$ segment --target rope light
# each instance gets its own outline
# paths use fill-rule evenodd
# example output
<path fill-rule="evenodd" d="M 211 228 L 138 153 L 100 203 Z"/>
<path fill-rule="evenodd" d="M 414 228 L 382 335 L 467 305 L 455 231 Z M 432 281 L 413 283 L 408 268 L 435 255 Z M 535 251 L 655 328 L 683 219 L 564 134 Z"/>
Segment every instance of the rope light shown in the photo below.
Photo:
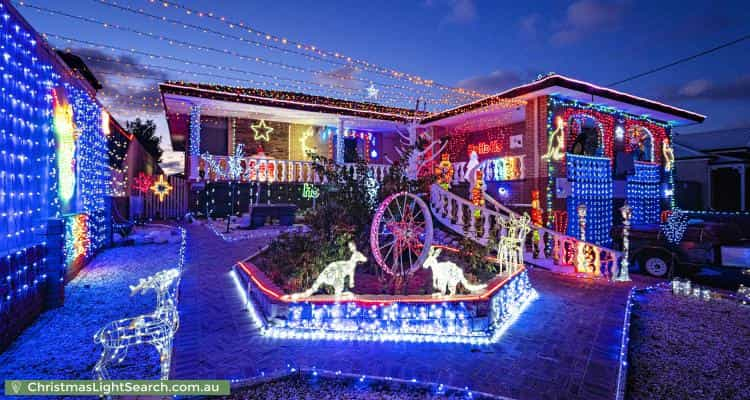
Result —
<path fill-rule="evenodd" d="M 346 76 L 319 69 L 312 69 L 276 61 L 261 57 L 240 53 L 236 51 L 228 49 L 221 49 L 183 40 L 177 38 L 146 32 L 118 24 L 93 18 L 70 14 L 66 12 L 36 5 L 25 2 L 20 2 L 19 5 L 39 11 L 72 19 L 88 23 L 99 25 L 106 29 L 114 29 L 133 34 L 164 42 L 181 47 L 196 50 L 232 56 L 243 60 L 280 68 L 286 70 L 315 74 L 323 74 L 335 77 L 358 81 L 366 84 L 374 82 L 370 79 L 360 78 L 352 76 Z M 407 86 L 390 84 L 383 82 L 379 82 L 375 81 L 374 83 L 382 87 L 389 87 L 394 89 L 409 90 L 415 90 Z"/>
<path fill-rule="evenodd" d="M 271 79 L 295 82 L 314 85 L 326 85 L 319 83 L 278 76 L 252 71 L 212 64 L 198 62 L 178 57 L 153 53 L 134 48 L 126 48 L 99 43 L 81 39 L 78 39 L 54 33 L 48 32 L 45 36 L 64 41 L 68 43 L 76 43 L 88 46 L 88 47 L 133 54 L 155 59 L 170 61 L 203 68 L 208 68 L 220 71 L 226 71 L 244 74 L 255 75 Z M 157 68 L 166 69 L 166 67 L 151 65 L 150 68 Z M 204 74 L 196 72 L 189 73 Z M 237 78 L 228 78 L 232 80 Z M 412 97 L 408 99 L 417 99 Z"/>
<path fill-rule="evenodd" d="M 368 68 L 383 74 L 387 74 L 395 79 L 404 79 L 416 85 L 431 87 L 477 98 L 485 97 L 487 95 L 471 90 L 451 87 L 414 75 L 381 66 L 337 52 L 330 51 L 311 45 L 281 37 L 256 29 L 241 21 L 233 21 L 223 16 L 217 16 L 214 12 L 194 10 L 175 1 L 166 1 L 146 0 L 153 5 L 159 5 L 165 8 L 174 8 L 183 11 L 187 15 L 212 19 L 226 25 L 232 29 L 238 28 L 255 35 L 267 42 L 280 44 L 315 54 L 321 57 L 327 57 L 342 60 L 362 68 Z M 95 0 L 103 4 L 114 3 L 113 1 L 101 0 Z"/>

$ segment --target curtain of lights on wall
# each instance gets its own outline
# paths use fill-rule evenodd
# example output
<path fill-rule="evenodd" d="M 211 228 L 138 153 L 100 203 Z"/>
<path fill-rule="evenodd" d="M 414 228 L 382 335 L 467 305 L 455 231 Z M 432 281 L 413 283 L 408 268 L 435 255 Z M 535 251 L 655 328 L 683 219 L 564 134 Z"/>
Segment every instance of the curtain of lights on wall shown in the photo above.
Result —
<path fill-rule="evenodd" d="M 631 224 L 658 224 L 660 220 L 660 182 L 661 180 L 659 164 L 645 163 L 637 162 L 635 165 L 635 173 L 627 178 L 627 202 L 632 208 Z"/>
<path fill-rule="evenodd" d="M 608 158 L 593 157 L 568 154 L 566 155 L 567 165 L 567 176 L 571 186 L 571 194 L 567 202 L 567 210 L 569 218 L 568 229 L 568 235 L 580 237 L 577 208 L 581 204 L 585 204 L 587 208 L 586 225 L 586 240 L 599 245 L 608 246 L 612 243 L 610 233 L 613 221 L 613 188 L 611 162 Z"/>
<path fill-rule="evenodd" d="M 76 222 L 66 228 L 65 245 L 77 251 L 85 247 L 91 252 L 106 240 L 107 208 L 105 196 L 109 195 L 108 140 L 102 129 L 102 110 L 88 93 L 64 82 L 31 32 L 24 29 L 4 3 L 0 3 L 0 69 L 2 81 L 0 95 L 0 238 L 0 348 L 19 333 L 41 310 L 43 303 L 42 288 L 47 279 L 48 263 L 47 255 L 53 250 L 47 248 L 47 220 L 71 213 Z"/>
<path fill-rule="evenodd" d="M 50 125 L 52 100 L 50 94 L 54 81 L 59 78 L 49 66 L 39 60 L 36 48 L 37 44 L 32 35 L 17 24 L 7 12 L 5 5 L 0 3 L 0 70 L 2 74 L 2 90 L 0 94 L 0 349 L 6 344 L 40 311 L 42 303 L 41 289 L 45 281 L 45 259 L 47 252 L 45 243 L 46 220 L 57 215 L 59 211 L 57 197 L 55 161 L 55 139 Z"/>
<path fill-rule="evenodd" d="M 72 99 L 75 124 L 78 130 L 76 164 L 77 168 L 80 202 L 78 211 L 88 215 L 87 227 L 89 245 L 89 254 L 103 245 L 106 240 L 107 224 L 107 204 L 104 198 L 110 195 L 111 188 L 110 184 L 111 176 L 108 160 L 108 139 L 102 128 L 102 108 L 84 91 L 69 86 L 69 92 Z"/>

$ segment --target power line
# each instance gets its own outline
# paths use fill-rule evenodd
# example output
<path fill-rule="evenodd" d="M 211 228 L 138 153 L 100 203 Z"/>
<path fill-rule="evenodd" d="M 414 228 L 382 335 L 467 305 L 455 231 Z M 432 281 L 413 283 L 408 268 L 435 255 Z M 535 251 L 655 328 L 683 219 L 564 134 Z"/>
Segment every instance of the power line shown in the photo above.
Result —
<path fill-rule="evenodd" d="M 703 56 L 744 41 L 750 39 L 750 33 L 734 40 L 721 44 L 717 46 L 683 58 L 667 64 L 660 66 L 639 74 L 611 83 L 606 86 L 614 86 L 640 78 L 669 68 L 683 63 Z"/>

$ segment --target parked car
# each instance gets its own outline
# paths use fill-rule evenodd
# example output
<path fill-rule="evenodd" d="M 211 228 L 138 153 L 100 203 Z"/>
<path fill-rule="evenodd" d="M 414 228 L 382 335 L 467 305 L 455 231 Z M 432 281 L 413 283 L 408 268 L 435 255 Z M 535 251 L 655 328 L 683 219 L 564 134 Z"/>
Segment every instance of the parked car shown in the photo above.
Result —
<path fill-rule="evenodd" d="M 630 266 L 636 266 L 643 272 L 656 277 L 665 277 L 673 275 L 692 275 L 706 267 L 717 267 L 737 269 L 737 272 L 750 268 L 750 239 L 744 238 L 740 229 L 736 224 L 699 221 L 693 220 L 689 224 L 679 244 L 672 244 L 668 242 L 659 225 L 635 225 L 630 228 Z M 615 243 L 622 245 L 622 226 L 617 226 L 612 232 Z"/>

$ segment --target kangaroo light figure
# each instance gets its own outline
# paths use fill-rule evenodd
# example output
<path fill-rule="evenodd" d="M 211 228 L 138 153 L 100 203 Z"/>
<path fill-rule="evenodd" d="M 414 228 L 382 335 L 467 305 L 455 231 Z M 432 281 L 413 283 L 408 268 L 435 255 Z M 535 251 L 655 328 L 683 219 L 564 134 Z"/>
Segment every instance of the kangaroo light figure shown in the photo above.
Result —
<path fill-rule="evenodd" d="M 347 260 L 336 261 L 328 264 L 316 279 L 311 288 L 303 292 L 292 294 L 290 297 L 294 299 L 311 296 L 319 290 L 322 285 L 329 285 L 333 287 L 335 296 L 340 296 L 344 294 L 345 282 L 345 278 L 349 276 L 349 284 L 352 289 L 355 285 L 355 270 L 358 263 L 367 261 L 367 259 L 362 253 L 358 251 L 354 242 L 349 242 L 348 246 L 352 253 L 351 257 Z"/>
<path fill-rule="evenodd" d="M 445 261 L 439 262 L 437 258 L 443 250 L 432 247 L 429 252 L 429 254 L 423 265 L 423 268 L 432 268 L 433 287 L 441 292 L 440 294 L 445 295 L 449 290 L 452 295 L 456 294 L 457 286 L 460 282 L 468 291 L 475 293 L 486 288 L 486 284 L 478 285 L 474 285 L 468 282 L 464 276 L 463 270 L 454 263 Z"/>
<path fill-rule="evenodd" d="M 104 348 L 100 358 L 94 368 L 94 373 L 97 379 L 102 380 L 110 379 L 107 366 L 114 361 L 121 362 L 125 357 L 130 346 L 141 344 L 151 344 L 156 347 L 160 357 L 161 369 L 161 380 L 167 380 L 169 376 L 173 338 L 179 326 L 179 316 L 177 308 L 178 292 L 180 280 L 180 269 L 174 268 L 161 271 L 145 279 L 140 279 L 138 285 L 130 286 L 131 296 L 139 293 L 144 294 L 151 290 L 155 290 L 157 297 L 157 305 L 153 313 L 111 322 L 98 331 L 94 336 L 94 343 L 101 343 Z"/>

